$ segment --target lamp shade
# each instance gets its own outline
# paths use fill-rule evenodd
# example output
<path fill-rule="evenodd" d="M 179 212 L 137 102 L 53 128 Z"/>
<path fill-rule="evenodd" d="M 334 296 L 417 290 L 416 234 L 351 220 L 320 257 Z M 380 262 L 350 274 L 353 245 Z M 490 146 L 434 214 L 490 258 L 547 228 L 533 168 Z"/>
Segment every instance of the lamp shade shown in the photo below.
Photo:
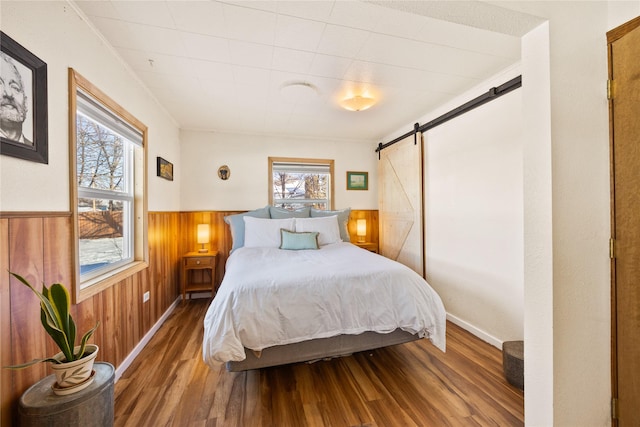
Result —
<path fill-rule="evenodd" d="M 197 224 L 197 243 L 202 245 L 198 252 L 203 253 L 208 252 L 204 245 L 209 243 L 210 235 L 210 228 L 209 224 Z"/>
<path fill-rule="evenodd" d="M 348 110 L 353 111 L 362 111 L 367 109 L 371 107 L 376 103 L 375 99 L 367 96 L 356 95 L 349 98 L 343 99 L 341 103 L 342 107 Z"/>
<path fill-rule="evenodd" d="M 356 235 L 358 236 L 358 240 L 359 242 L 363 242 L 367 233 L 367 224 L 366 219 L 358 219 L 356 223 Z"/>
<path fill-rule="evenodd" d="M 210 232 L 210 228 L 209 224 L 198 224 L 197 227 L 197 243 L 200 244 L 204 244 L 209 243 Z"/>

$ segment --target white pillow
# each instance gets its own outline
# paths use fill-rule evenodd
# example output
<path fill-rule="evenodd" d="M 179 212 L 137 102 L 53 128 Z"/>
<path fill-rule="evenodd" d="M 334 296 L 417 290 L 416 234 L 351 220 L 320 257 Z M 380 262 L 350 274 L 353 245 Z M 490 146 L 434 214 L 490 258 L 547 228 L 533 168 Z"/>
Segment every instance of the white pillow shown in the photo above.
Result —
<path fill-rule="evenodd" d="M 295 232 L 319 232 L 318 243 L 321 246 L 342 241 L 340 234 L 337 215 L 332 216 L 312 218 L 295 218 Z"/>
<path fill-rule="evenodd" d="M 272 247 L 279 248 L 281 243 L 281 229 L 285 229 L 291 231 L 295 231 L 294 218 L 276 219 L 265 219 L 243 216 L 245 227 L 244 247 Z"/>

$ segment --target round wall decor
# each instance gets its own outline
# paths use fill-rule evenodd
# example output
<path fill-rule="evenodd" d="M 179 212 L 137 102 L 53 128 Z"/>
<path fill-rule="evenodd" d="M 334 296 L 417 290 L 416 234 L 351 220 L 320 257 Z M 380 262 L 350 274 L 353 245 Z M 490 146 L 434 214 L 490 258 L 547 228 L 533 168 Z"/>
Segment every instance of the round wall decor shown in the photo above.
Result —
<path fill-rule="evenodd" d="M 230 177 L 230 170 L 228 166 L 226 165 L 222 165 L 218 170 L 218 175 L 220 179 L 225 180 L 229 179 Z"/>

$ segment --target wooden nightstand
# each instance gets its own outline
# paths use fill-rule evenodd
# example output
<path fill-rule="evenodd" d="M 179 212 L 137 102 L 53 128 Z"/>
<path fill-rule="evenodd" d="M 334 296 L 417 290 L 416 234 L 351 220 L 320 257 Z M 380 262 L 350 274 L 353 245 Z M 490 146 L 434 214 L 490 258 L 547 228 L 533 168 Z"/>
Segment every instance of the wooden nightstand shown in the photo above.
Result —
<path fill-rule="evenodd" d="M 375 253 L 378 253 L 378 243 L 372 242 L 352 242 L 357 246 Z"/>
<path fill-rule="evenodd" d="M 182 297 L 185 301 L 187 293 L 204 291 L 211 292 L 212 298 L 215 293 L 215 275 L 217 251 L 210 251 L 205 253 L 194 252 L 190 252 L 184 255 L 182 261 Z"/>

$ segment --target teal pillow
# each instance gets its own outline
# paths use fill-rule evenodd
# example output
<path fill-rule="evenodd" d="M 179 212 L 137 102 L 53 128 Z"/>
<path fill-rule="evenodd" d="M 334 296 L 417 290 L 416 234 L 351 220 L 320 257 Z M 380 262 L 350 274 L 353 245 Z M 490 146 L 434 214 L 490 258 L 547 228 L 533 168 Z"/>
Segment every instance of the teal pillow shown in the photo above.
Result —
<path fill-rule="evenodd" d="M 310 207 L 305 207 L 295 210 L 291 210 L 270 206 L 269 211 L 271 219 L 297 218 L 306 218 L 310 217 Z"/>
<path fill-rule="evenodd" d="M 281 242 L 280 249 L 291 250 L 319 249 L 318 240 L 319 232 L 292 232 L 285 229 L 281 229 Z"/>
<path fill-rule="evenodd" d="M 342 210 L 336 210 L 332 211 L 328 210 L 322 210 L 311 208 L 310 215 L 312 217 L 323 217 L 337 215 L 340 234 L 342 241 L 346 242 L 350 242 L 350 236 L 348 230 L 348 224 L 350 213 L 350 207 Z"/>
<path fill-rule="evenodd" d="M 230 252 L 232 252 L 236 249 L 244 246 L 245 226 L 243 218 L 245 216 L 268 219 L 270 218 L 269 211 L 269 205 L 263 208 L 254 210 L 244 213 L 224 216 L 224 221 L 230 226 L 232 238 L 232 247 Z"/>

